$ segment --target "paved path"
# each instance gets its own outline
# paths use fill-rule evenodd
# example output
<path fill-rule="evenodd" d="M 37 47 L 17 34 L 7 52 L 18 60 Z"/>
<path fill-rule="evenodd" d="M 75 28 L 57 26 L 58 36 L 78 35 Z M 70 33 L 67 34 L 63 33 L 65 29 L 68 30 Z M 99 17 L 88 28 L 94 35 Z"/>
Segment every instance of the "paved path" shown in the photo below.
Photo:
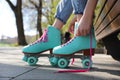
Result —
<path fill-rule="evenodd" d="M 43 57 L 39 58 L 39 61 L 36 66 L 27 66 L 29 65 L 21 60 L 21 59 L 23 55 L 21 52 L 21 48 L 20 47 L 14 48 L 8 48 L 0 47 L 0 80 L 120 80 L 120 62 L 118 62 L 112 59 L 111 56 L 103 54 L 96 54 L 93 58 L 93 67 L 89 72 L 81 73 L 53 73 L 57 71 L 57 70 L 61 70 L 58 68 L 54 68 L 50 66 L 49 62 L 47 57 Z M 80 60 L 78 59 L 76 59 L 74 65 L 70 65 L 69 69 L 79 69 L 81 67 Z"/>

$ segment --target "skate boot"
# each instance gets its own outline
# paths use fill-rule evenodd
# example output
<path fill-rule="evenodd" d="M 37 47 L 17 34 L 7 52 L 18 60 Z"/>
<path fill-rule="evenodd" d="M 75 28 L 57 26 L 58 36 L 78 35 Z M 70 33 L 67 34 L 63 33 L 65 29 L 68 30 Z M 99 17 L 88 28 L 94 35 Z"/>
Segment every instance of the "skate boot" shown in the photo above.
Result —
<path fill-rule="evenodd" d="M 56 47 L 54 48 L 53 49 L 53 54 L 54 56 L 51 62 L 53 64 L 61 68 L 66 68 L 67 67 L 69 63 L 71 58 L 74 58 L 75 53 L 79 52 L 77 51 L 82 51 L 89 52 L 90 51 L 90 44 L 93 46 L 91 47 L 93 50 L 96 46 L 96 40 L 94 34 L 94 30 L 92 27 L 91 32 L 92 33 L 85 36 L 76 36 L 71 39 L 71 40 L 64 44 Z M 86 58 L 90 56 L 88 56 L 83 58 L 85 59 L 82 61 L 83 67 L 83 68 L 87 68 L 93 64 L 91 62 L 90 64 L 90 59 L 88 58 Z M 92 40 L 91 38 L 92 36 Z"/>
<path fill-rule="evenodd" d="M 48 26 L 48 27 L 44 32 L 43 34 L 38 40 L 31 44 L 26 46 L 22 49 L 22 51 L 24 54 L 23 60 L 27 62 L 28 62 L 29 65 L 35 65 L 37 63 L 38 59 L 38 57 L 40 57 L 42 52 L 44 52 L 48 50 L 52 50 L 55 46 L 57 46 L 61 44 L 60 31 L 57 29 L 51 26 Z"/>

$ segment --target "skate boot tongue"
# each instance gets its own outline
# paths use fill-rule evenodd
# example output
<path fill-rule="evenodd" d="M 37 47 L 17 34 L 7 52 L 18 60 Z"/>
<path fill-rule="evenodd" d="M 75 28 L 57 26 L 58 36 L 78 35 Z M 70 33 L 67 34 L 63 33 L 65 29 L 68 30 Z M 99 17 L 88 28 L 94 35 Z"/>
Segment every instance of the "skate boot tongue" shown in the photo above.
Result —
<path fill-rule="evenodd" d="M 37 40 L 33 43 L 30 45 L 33 45 L 40 42 L 47 42 L 48 39 L 47 34 L 47 29 L 45 29 L 43 35 Z"/>

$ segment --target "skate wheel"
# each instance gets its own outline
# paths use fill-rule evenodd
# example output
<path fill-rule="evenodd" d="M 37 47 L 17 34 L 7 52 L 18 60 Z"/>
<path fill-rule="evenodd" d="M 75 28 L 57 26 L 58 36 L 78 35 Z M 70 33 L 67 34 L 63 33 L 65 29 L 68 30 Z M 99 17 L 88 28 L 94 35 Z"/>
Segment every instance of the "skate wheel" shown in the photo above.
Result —
<path fill-rule="evenodd" d="M 54 67 L 58 65 L 57 64 L 58 59 L 54 57 L 50 57 L 49 60 L 50 64 Z"/>
<path fill-rule="evenodd" d="M 50 60 L 50 64 L 53 66 L 57 66 L 58 60 L 58 58 L 56 57 L 52 57 L 48 60 Z"/>
<path fill-rule="evenodd" d="M 69 62 L 67 59 L 62 58 L 58 60 L 58 67 L 62 68 L 66 68 L 68 66 Z"/>
<path fill-rule="evenodd" d="M 38 58 L 34 57 L 29 57 L 27 61 L 30 66 L 32 66 L 36 64 L 38 60 Z"/>
<path fill-rule="evenodd" d="M 27 62 L 28 58 L 29 57 L 25 56 L 21 59 L 26 62 Z"/>
<path fill-rule="evenodd" d="M 82 62 L 83 69 L 84 68 L 91 68 L 92 66 L 92 61 L 89 59 L 84 59 Z"/>

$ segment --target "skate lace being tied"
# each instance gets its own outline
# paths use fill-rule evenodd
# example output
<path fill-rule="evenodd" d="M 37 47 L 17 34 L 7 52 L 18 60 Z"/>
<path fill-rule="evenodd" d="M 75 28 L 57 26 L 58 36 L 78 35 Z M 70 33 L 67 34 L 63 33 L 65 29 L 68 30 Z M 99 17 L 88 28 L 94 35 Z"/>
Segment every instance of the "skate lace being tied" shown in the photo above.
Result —
<path fill-rule="evenodd" d="M 61 45 L 61 47 L 65 46 L 71 43 L 76 37 L 75 35 L 75 37 L 71 39 L 67 42 L 66 43 Z"/>
<path fill-rule="evenodd" d="M 45 28 L 43 35 L 37 40 L 30 45 L 36 44 L 42 42 L 47 42 L 48 38 L 47 35 L 47 30 Z"/>

